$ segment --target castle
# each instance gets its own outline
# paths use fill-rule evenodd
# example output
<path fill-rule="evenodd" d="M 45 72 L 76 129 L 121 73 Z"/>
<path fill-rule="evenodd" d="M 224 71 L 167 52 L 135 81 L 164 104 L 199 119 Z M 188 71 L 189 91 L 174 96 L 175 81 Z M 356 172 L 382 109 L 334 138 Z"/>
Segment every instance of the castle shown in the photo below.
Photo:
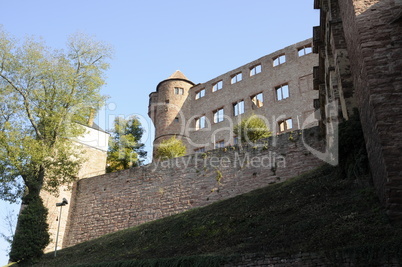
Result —
<path fill-rule="evenodd" d="M 156 131 L 154 145 L 171 136 L 177 136 L 185 142 L 188 156 L 167 162 L 164 166 L 154 163 L 141 167 L 79 180 L 73 187 L 67 221 L 63 235 L 63 248 L 109 233 L 190 209 L 207 205 L 211 202 L 231 197 L 273 183 L 280 182 L 311 169 L 322 163 L 305 147 L 306 143 L 318 150 L 326 145 L 318 136 L 323 133 L 329 134 L 339 120 L 348 119 L 352 114 L 354 108 L 358 108 L 365 138 L 374 186 L 392 221 L 397 223 L 402 221 L 402 185 L 401 180 L 402 166 L 400 162 L 402 147 L 401 125 L 402 103 L 401 91 L 402 87 L 402 4 L 400 0 L 314 0 L 314 7 L 320 10 L 320 26 L 314 27 L 312 43 L 308 40 L 290 46 L 201 84 L 194 84 L 179 71 L 157 85 L 156 92 L 150 94 L 149 114 L 155 125 Z M 262 141 L 262 146 L 233 146 L 237 141 L 231 133 L 231 124 L 252 113 L 265 116 L 272 131 L 283 134 Z M 310 116 L 316 109 L 320 109 L 319 126 L 307 129 L 305 135 L 300 131 L 303 120 Z M 212 159 L 221 159 L 218 167 L 212 165 Z M 53 202 L 47 206 L 54 208 Z"/>
<path fill-rule="evenodd" d="M 187 154 L 202 152 L 221 147 L 237 144 L 237 136 L 233 136 L 233 127 L 250 114 L 255 114 L 264 118 L 271 131 L 276 134 L 301 129 L 301 126 L 307 117 L 314 113 L 313 99 L 318 98 L 318 92 L 313 87 L 313 67 L 318 64 L 317 55 L 312 53 L 312 40 L 308 39 L 277 51 L 226 73 L 204 83 L 195 84 L 182 73 L 178 71 L 157 85 L 156 92 L 151 93 L 148 113 L 155 126 L 155 132 L 154 149 L 164 140 L 174 136 L 183 140 L 187 148 Z"/>

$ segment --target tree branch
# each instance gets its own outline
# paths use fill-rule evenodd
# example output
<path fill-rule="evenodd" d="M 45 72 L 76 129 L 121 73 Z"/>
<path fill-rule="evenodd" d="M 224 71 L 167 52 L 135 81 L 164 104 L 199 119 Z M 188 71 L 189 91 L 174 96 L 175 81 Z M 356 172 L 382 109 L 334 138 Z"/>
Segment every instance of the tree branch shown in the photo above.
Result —
<path fill-rule="evenodd" d="M 42 139 L 42 135 L 31 113 L 29 102 L 26 95 L 22 90 L 17 87 L 14 83 L 1 73 L 0 72 L 0 77 L 4 79 L 7 83 L 11 85 L 11 87 L 15 89 L 23 98 L 24 105 L 28 118 L 36 133 L 38 137 L 38 138 Z"/>

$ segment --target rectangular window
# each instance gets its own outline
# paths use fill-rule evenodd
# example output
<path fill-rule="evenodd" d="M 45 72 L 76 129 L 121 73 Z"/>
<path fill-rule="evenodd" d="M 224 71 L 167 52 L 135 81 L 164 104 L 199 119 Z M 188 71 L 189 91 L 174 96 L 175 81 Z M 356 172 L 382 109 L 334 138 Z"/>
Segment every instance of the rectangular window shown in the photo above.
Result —
<path fill-rule="evenodd" d="M 184 89 L 179 87 L 175 87 L 174 89 L 174 93 L 178 95 L 183 95 L 184 93 Z"/>
<path fill-rule="evenodd" d="M 234 145 L 238 145 L 239 144 L 239 140 L 237 136 L 234 136 L 233 139 L 233 143 Z"/>
<path fill-rule="evenodd" d="M 200 153 L 205 152 L 205 147 L 199 147 L 201 148 L 194 149 L 195 154 L 196 153 Z"/>
<path fill-rule="evenodd" d="M 196 100 L 205 96 L 205 89 L 201 89 L 203 90 L 198 91 L 196 94 L 195 98 Z"/>
<path fill-rule="evenodd" d="M 238 73 L 232 77 L 231 80 L 231 84 L 237 83 L 238 82 L 242 80 L 242 73 Z"/>
<path fill-rule="evenodd" d="M 286 58 L 285 54 L 278 56 L 274 58 L 273 59 L 273 65 L 274 67 L 277 66 L 286 62 Z"/>
<path fill-rule="evenodd" d="M 292 129 L 293 127 L 292 119 L 291 118 L 278 122 L 279 126 L 279 131 L 282 132 Z"/>
<path fill-rule="evenodd" d="M 214 146 L 215 149 L 219 148 L 223 148 L 225 144 L 224 140 L 220 140 L 222 141 L 219 141 L 215 143 L 215 148 Z"/>
<path fill-rule="evenodd" d="M 216 123 L 220 122 L 224 120 L 224 109 L 222 108 L 217 110 L 213 113 L 214 117 L 214 123 Z"/>
<path fill-rule="evenodd" d="M 237 116 L 244 113 L 244 101 L 242 100 L 238 102 L 233 104 L 233 112 L 234 116 Z"/>
<path fill-rule="evenodd" d="M 213 85 L 212 91 L 215 92 L 222 89 L 223 85 L 223 81 L 220 81 L 216 83 Z"/>
<path fill-rule="evenodd" d="M 198 118 L 195 120 L 196 131 L 197 130 L 204 128 L 205 128 L 205 123 L 206 117 L 204 116 L 202 116 Z"/>
<path fill-rule="evenodd" d="M 276 99 L 279 101 L 285 99 L 289 97 L 289 88 L 287 84 L 286 84 L 279 86 L 275 88 L 276 90 Z"/>
<path fill-rule="evenodd" d="M 311 44 L 307 44 L 309 45 L 306 45 L 298 49 L 298 55 L 299 57 L 312 53 L 312 48 Z"/>
<path fill-rule="evenodd" d="M 263 106 L 263 93 L 258 93 L 260 94 L 257 94 L 253 96 L 251 96 L 251 99 L 253 103 L 253 108 L 259 108 Z"/>
<path fill-rule="evenodd" d="M 253 76 L 261 72 L 262 68 L 260 63 L 259 65 L 257 65 L 251 68 L 250 71 L 250 76 Z"/>

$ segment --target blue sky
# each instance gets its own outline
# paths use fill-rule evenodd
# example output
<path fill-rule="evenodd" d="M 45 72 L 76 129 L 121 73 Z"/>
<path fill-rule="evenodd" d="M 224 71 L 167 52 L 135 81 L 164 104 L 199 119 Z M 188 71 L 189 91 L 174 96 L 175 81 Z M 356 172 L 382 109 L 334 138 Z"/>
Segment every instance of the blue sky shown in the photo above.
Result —
<path fill-rule="evenodd" d="M 123 116 L 136 115 L 140 117 L 146 131 L 143 140 L 148 151 L 151 151 L 153 126 L 147 115 L 148 95 L 155 90 L 156 85 L 177 70 L 181 70 L 195 84 L 208 81 L 217 76 L 289 45 L 312 37 L 312 27 L 319 24 L 319 12 L 313 9 L 313 0 L 256 0 L 252 1 L 240 0 L 204 0 L 200 1 L 182 0 L 150 0 L 146 1 L 130 0 L 71 0 L 67 1 L 41 0 L 16 0 L 10 1 L 0 0 L 2 13 L 0 21 L 6 31 L 20 39 L 30 36 L 42 37 L 50 47 L 63 49 L 69 35 L 78 32 L 83 32 L 111 45 L 114 50 L 114 57 L 111 62 L 111 68 L 107 73 L 107 85 L 102 89 L 103 93 L 110 96 L 108 104 L 99 116 L 101 126 L 106 129 L 114 117 L 119 115 Z M 0 225 L 4 226 L 4 218 L 8 211 L 19 209 L 14 205 L 9 205 L 2 202 L 0 206 Z M 5 240 L 0 240 L 0 267 L 7 262 Z M 1 226 L 0 232 L 6 233 Z"/>

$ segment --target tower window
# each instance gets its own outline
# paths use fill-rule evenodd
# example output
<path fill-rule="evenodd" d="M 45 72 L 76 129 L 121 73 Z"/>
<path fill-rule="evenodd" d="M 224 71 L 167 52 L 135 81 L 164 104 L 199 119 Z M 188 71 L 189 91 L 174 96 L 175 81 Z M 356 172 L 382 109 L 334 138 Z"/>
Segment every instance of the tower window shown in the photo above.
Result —
<path fill-rule="evenodd" d="M 298 55 L 299 57 L 312 53 L 312 48 L 311 44 L 307 44 L 309 45 L 306 45 L 298 49 Z"/>
<path fill-rule="evenodd" d="M 215 92 L 222 89 L 223 87 L 223 81 L 218 81 L 220 82 L 215 83 L 212 88 L 212 91 Z"/>
<path fill-rule="evenodd" d="M 222 108 L 217 110 L 213 113 L 214 117 L 214 123 L 222 122 L 224 119 L 224 109 Z"/>
<path fill-rule="evenodd" d="M 262 68 L 260 63 L 259 65 L 256 65 L 250 69 L 250 76 L 253 76 L 261 72 Z"/>
<path fill-rule="evenodd" d="M 174 121 L 177 122 L 179 122 L 179 118 L 177 117 L 175 117 Z"/>
<path fill-rule="evenodd" d="M 253 96 L 251 96 L 251 99 L 253 103 L 253 108 L 259 108 L 263 106 L 263 93 L 258 93 L 260 94 L 257 94 Z"/>
<path fill-rule="evenodd" d="M 237 83 L 238 82 L 242 80 L 242 74 L 241 72 L 236 74 L 231 78 L 231 84 Z"/>
<path fill-rule="evenodd" d="M 195 154 L 196 153 L 200 153 L 205 152 L 205 147 L 199 147 L 201 148 L 194 149 Z"/>
<path fill-rule="evenodd" d="M 289 88 L 287 84 L 286 84 L 279 86 L 275 88 L 276 92 L 276 99 L 279 101 L 285 99 L 289 97 Z"/>
<path fill-rule="evenodd" d="M 175 87 L 174 89 L 174 93 L 178 95 L 183 95 L 184 93 L 184 89 L 179 87 Z"/>
<path fill-rule="evenodd" d="M 274 58 L 273 59 L 273 65 L 274 67 L 277 66 L 286 62 L 286 58 L 285 54 L 278 56 Z"/>
<path fill-rule="evenodd" d="M 219 148 L 223 148 L 225 145 L 225 144 L 224 140 L 219 140 L 221 141 L 216 142 L 214 147 L 215 149 Z"/>
<path fill-rule="evenodd" d="M 202 116 L 198 118 L 195 121 L 195 126 L 196 130 L 198 130 L 204 128 L 205 128 L 205 124 L 206 118 L 205 116 Z"/>
<path fill-rule="evenodd" d="M 203 89 L 197 92 L 196 93 L 195 100 L 196 98 L 196 100 L 205 96 L 205 89 Z"/>
<path fill-rule="evenodd" d="M 292 121 L 292 119 L 291 118 L 278 122 L 279 128 L 279 132 L 283 132 L 293 128 Z"/>
<path fill-rule="evenodd" d="M 244 101 L 242 100 L 238 102 L 233 104 L 233 112 L 234 116 L 237 116 L 244 113 Z"/>

